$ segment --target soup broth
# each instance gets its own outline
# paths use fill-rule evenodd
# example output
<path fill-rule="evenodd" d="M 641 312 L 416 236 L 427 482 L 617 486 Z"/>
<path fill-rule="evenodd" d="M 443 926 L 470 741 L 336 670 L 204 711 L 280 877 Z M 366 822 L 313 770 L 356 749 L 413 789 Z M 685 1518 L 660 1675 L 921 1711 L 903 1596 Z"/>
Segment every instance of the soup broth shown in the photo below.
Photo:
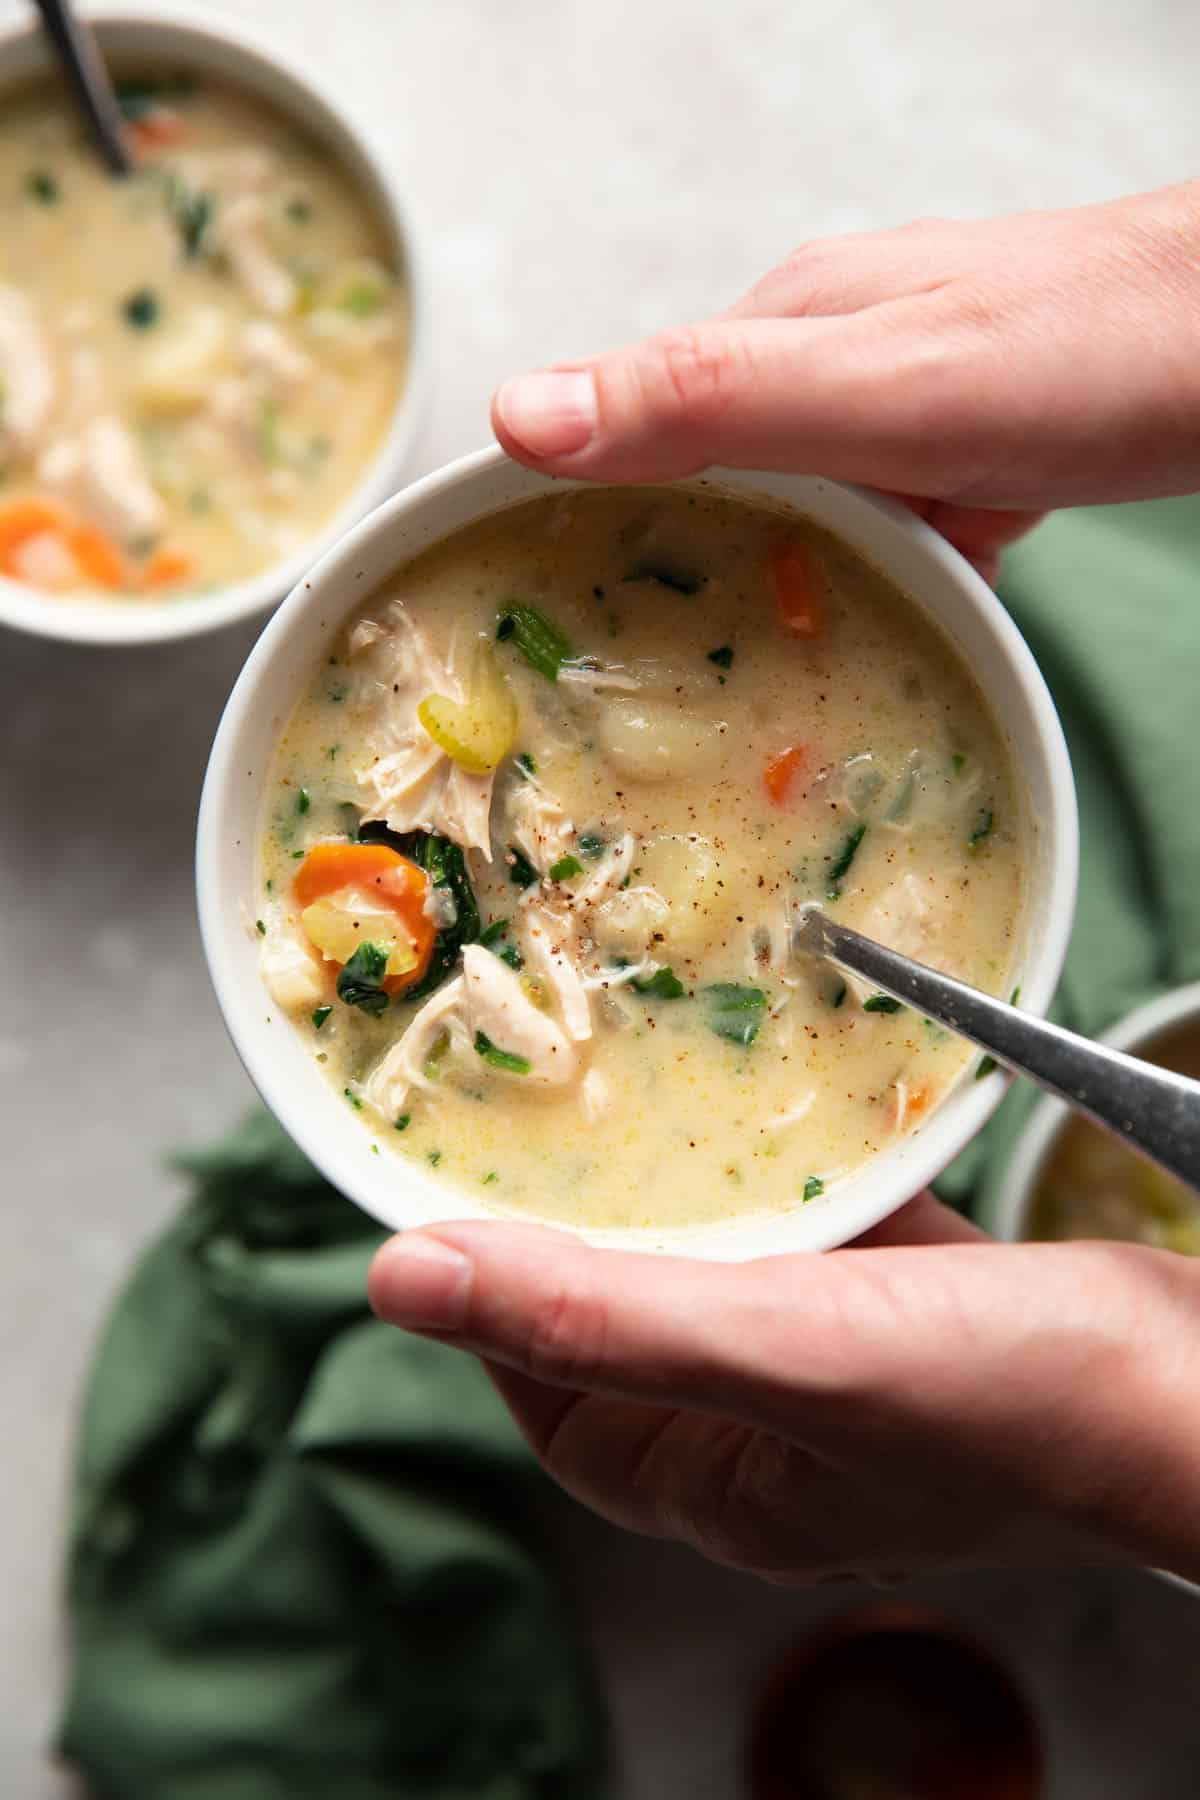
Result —
<path fill-rule="evenodd" d="M 1004 740 L 968 670 L 911 601 L 835 537 L 789 513 L 706 488 L 579 491 L 517 505 L 437 544 L 356 607 L 282 733 L 269 781 L 261 844 L 262 974 L 321 1066 L 386 1154 L 412 1158 L 495 1207 L 592 1227 L 676 1226 L 816 1202 L 844 1176 L 928 1117 L 970 1059 L 963 1045 L 907 1009 L 791 952 L 789 930 L 798 906 L 815 902 L 892 945 L 994 992 L 1009 991 L 1021 916 L 1026 825 Z"/>
<path fill-rule="evenodd" d="M 139 170 L 121 181 L 107 174 L 63 94 L 46 84 L 6 102 L 0 117 L 0 573 L 54 593 L 134 600 L 191 593 L 249 578 L 300 548 L 351 493 L 385 435 L 402 384 L 406 358 L 407 296 L 369 203 L 326 151 L 261 102 L 220 83 L 171 75 L 132 75 L 118 86 Z"/>

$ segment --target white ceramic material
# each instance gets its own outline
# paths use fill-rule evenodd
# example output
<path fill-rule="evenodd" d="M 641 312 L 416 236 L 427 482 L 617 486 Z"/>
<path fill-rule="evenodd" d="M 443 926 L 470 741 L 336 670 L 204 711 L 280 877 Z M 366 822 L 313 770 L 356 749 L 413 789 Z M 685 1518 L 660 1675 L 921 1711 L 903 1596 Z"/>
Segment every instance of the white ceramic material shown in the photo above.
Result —
<path fill-rule="evenodd" d="M 408 371 L 386 437 L 345 503 L 300 551 L 256 576 L 197 597 L 147 602 L 58 600 L 0 576 L 0 623 L 46 637 L 99 645 L 143 643 L 186 637 L 262 611 L 275 604 L 357 520 L 394 490 L 403 473 L 424 413 L 428 380 L 425 313 L 421 272 L 402 185 L 358 119 L 314 68 L 300 68 L 236 22 L 227 22 L 206 7 L 195 11 L 88 11 L 105 55 L 197 72 L 225 79 L 258 95 L 325 143 L 372 203 L 385 227 L 388 251 L 405 276 L 411 297 L 411 335 Z M 40 29 L 31 24 L 0 35 L 0 98 L 53 68 L 52 55 Z"/>
<path fill-rule="evenodd" d="M 1010 1242 L 1026 1238 L 1030 1208 L 1044 1165 L 1057 1135 L 1072 1114 L 1065 1102 L 1047 1097 L 1036 1105 L 992 1202 L 985 1210 L 982 1221 L 993 1234 Z M 1137 1054 L 1174 1029 L 1190 1021 L 1200 1022 L 1200 981 L 1176 988 L 1127 1014 L 1101 1041 L 1117 1049 Z"/>
<path fill-rule="evenodd" d="M 260 982 L 254 920 L 261 792 L 278 732 L 354 601 L 431 543 L 508 504 L 572 485 L 530 473 L 492 449 L 460 461 L 401 492 L 321 560 L 270 621 L 241 673 L 218 730 L 202 797 L 198 842 L 198 895 L 202 934 L 220 1005 L 246 1069 L 283 1125 L 335 1185 L 381 1220 L 395 1228 L 485 1213 L 478 1200 L 395 1153 L 373 1154 L 371 1134 L 311 1061 L 311 1054 Z M 1072 919 L 1077 869 L 1077 818 L 1069 759 L 1056 713 L 1033 657 L 992 590 L 945 541 L 896 503 L 818 478 L 715 470 L 710 478 L 722 487 L 783 501 L 842 536 L 895 578 L 952 639 L 988 694 L 1024 779 L 1032 848 L 1028 903 L 1016 968 L 1026 1008 L 1043 1013 L 1057 984 Z M 1003 1095 L 1004 1082 L 998 1073 L 980 1082 L 968 1075 L 922 1127 L 817 1200 L 788 1211 L 680 1231 L 631 1230 L 590 1234 L 595 1242 L 737 1261 L 774 1252 L 827 1248 L 855 1237 L 901 1205 L 941 1170 L 978 1130 Z"/>

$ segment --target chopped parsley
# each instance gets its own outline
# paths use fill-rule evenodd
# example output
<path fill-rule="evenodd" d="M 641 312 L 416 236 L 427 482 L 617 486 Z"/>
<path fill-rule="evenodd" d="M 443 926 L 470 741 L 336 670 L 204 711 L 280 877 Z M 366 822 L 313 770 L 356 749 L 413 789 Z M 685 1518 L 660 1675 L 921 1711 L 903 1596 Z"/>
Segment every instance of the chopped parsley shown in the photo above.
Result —
<path fill-rule="evenodd" d="M 488 1185 L 493 1184 L 497 1182 L 499 1178 L 497 1171 L 490 1171 L 482 1177 L 482 1185 Z"/>
<path fill-rule="evenodd" d="M 149 329 L 157 323 L 161 312 L 161 305 L 158 297 L 152 289 L 143 287 L 130 294 L 122 303 L 122 312 L 126 321 L 132 328 L 140 330 Z"/>
<path fill-rule="evenodd" d="M 831 1000 L 831 1007 L 836 1010 L 842 1006 L 847 996 L 848 989 L 846 983 L 842 982 L 838 987 Z"/>
<path fill-rule="evenodd" d="M 301 787 L 297 792 L 296 807 L 297 813 L 303 815 L 309 811 L 311 804 L 311 796 L 307 788 Z"/>
<path fill-rule="evenodd" d="M 563 663 L 573 659 L 575 653 L 569 638 L 557 624 L 536 608 L 514 600 L 504 604 L 497 616 L 496 637 L 498 641 L 512 641 L 513 646 L 536 672 L 551 681 L 556 680 Z"/>
<path fill-rule="evenodd" d="M 525 889 L 539 881 L 539 874 L 527 857 L 515 846 L 510 846 L 506 854 L 510 872 L 510 882 Z"/>
<path fill-rule="evenodd" d="M 403 1113 L 396 1118 L 393 1128 L 397 1131 L 401 1132 L 407 1129 L 411 1122 L 411 1113 Z"/>
<path fill-rule="evenodd" d="M 333 1007 L 327 1003 L 315 1008 L 311 1015 L 311 1021 L 315 1030 L 320 1030 L 332 1013 Z"/>
<path fill-rule="evenodd" d="M 481 1030 L 475 1033 L 474 1046 L 477 1053 L 490 1066 L 504 1072 L 520 1075 L 527 1075 L 532 1067 L 529 1060 L 519 1055 L 504 1050 L 495 1045 Z"/>
<path fill-rule="evenodd" d="M 36 169 L 26 176 L 25 187 L 28 194 L 42 205 L 49 206 L 57 204 L 61 197 L 61 190 L 57 179 L 49 172 L 43 169 Z"/>
<path fill-rule="evenodd" d="M 961 775 L 966 763 L 966 758 L 964 754 L 960 752 L 952 752 L 950 756 L 950 762 L 955 775 Z"/>
<path fill-rule="evenodd" d="M 664 966 L 656 970 L 654 974 L 646 979 L 634 978 L 630 984 L 637 993 L 668 1001 L 685 995 L 685 988 L 670 966 Z"/>
<path fill-rule="evenodd" d="M 814 1175 L 809 1175 L 805 1181 L 802 1196 L 803 1203 L 807 1203 L 814 1199 L 819 1197 L 824 1193 L 825 1183 L 821 1177 Z"/>
<path fill-rule="evenodd" d="M 502 916 L 491 920 L 487 926 L 480 931 L 478 942 L 482 945 L 490 947 L 507 932 L 510 922 L 507 917 Z"/>
<path fill-rule="evenodd" d="M 363 1104 L 362 1100 L 354 1094 L 350 1086 L 344 1087 L 344 1096 L 356 1110 L 362 1110 Z"/>
<path fill-rule="evenodd" d="M 981 809 L 977 817 L 977 821 L 968 839 L 968 850 L 975 851 L 989 837 L 992 832 L 994 824 L 994 813 L 989 809 Z"/>
<path fill-rule="evenodd" d="M 519 752 L 516 759 L 519 766 L 529 775 L 534 776 L 537 772 L 537 764 L 532 754 L 525 752 Z"/>
<path fill-rule="evenodd" d="M 500 960 L 516 972 L 524 966 L 524 959 L 519 949 L 514 945 L 509 944 L 502 947 L 497 953 Z"/>
<path fill-rule="evenodd" d="M 442 1153 L 439 1148 L 428 1151 L 427 1158 L 432 1167 L 437 1167 L 442 1159 Z"/>
<path fill-rule="evenodd" d="M 356 949 L 338 974 L 336 986 L 338 996 L 345 1004 L 356 1007 L 370 1016 L 378 1017 L 387 1009 L 389 998 L 382 986 L 386 973 L 389 953 L 387 949 L 370 941 L 364 941 Z"/>
<path fill-rule="evenodd" d="M 863 1012 L 893 1014 L 899 1012 L 902 1008 L 902 1003 L 893 997 L 881 994 L 876 994 L 864 1001 Z"/>
<path fill-rule="evenodd" d="M 866 823 L 860 823 L 847 835 L 830 866 L 827 899 L 837 900 L 842 894 L 842 882 L 852 866 L 866 832 Z"/>
<path fill-rule="evenodd" d="M 578 857 L 572 854 L 567 854 L 552 864 L 549 870 L 550 879 L 557 881 L 562 881 L 583 872 L 583 866 Z"/>
<path fill-rule="evenodd" d="M 744 1046 L 751 1044 L 757 1036 L 766 1013 L 767 1001 L 765 993 L 761 989 L 741 984 L 724 982 L 707 986 L 703 991 L 708 1013 L 708 1024 L 715 1034 L 728 1041 Z"/>
<path fill-rule="evenodd" d="M 724 645 L 707 653 L 707 660 L 724 670 L 730 670 L 734 659 L 734 652 L 731 646 Z"/>
<path fill-rule="evenodd" d="M 260 936 L 266 936 L 266 927 L 263 920 L 260 918 L 255 920 L 256 929 Z"/>

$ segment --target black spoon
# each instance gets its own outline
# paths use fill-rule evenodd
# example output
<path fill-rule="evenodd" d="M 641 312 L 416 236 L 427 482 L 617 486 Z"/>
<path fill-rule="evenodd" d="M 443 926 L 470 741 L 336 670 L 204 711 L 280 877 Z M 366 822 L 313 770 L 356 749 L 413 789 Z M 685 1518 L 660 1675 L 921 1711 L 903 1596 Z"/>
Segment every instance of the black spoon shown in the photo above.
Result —
<path fill-rule="evenodd" d="M 78 17 L 68 0 L 37 0 L 43 23 L 107 166 L 114 175 L 123 176 L 133 171 L 135 163 L 127 144 L 121 112 L 112 83 L 90 27 Z"/>

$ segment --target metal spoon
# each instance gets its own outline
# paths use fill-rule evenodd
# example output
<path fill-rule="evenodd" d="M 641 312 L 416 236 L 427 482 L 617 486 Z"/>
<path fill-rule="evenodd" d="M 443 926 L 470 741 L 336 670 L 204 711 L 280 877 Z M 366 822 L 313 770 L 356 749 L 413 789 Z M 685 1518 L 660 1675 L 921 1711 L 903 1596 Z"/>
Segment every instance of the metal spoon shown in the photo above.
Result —
<path fill-rule="evenodd" d="M 900 954 L 831 919 L 818 905 L 805 907 L 791 937 L 797 952 L 828 960 L 989 1052 L 997 1062 L 1037 1083 L 1196 1190 L 1200 1191 L 1200 1082 L 1154 1066 L 1042 1020 Z"/>
<path fill-rule="evenodd" d="M 111 80 L 90 27 L 77 16 L 68 0 L 37 0 L 43 23 L 107 166 L 114 175 L 126 175 L 134 169 L 135 163 L 127 145 L 122 117 Z"/>

